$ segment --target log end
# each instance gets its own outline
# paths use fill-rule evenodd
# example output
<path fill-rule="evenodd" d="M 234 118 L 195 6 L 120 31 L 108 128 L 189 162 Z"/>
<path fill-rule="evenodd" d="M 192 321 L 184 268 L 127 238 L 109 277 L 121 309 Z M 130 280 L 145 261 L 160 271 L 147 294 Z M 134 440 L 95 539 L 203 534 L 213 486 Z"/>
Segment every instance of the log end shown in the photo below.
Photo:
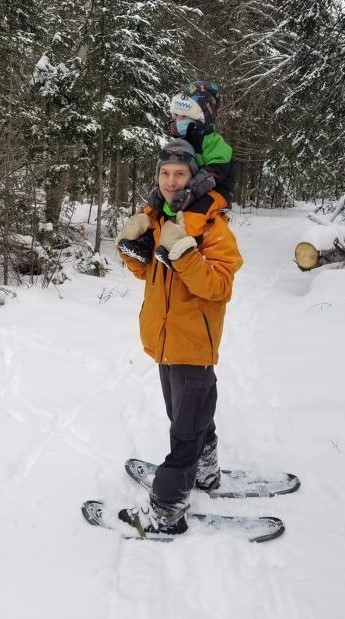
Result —
<path fill-rule="evenodd" d="M 301 242 L 296 246 L 295 251 L 295 257 L 297 264 L 302 271 L 308 271 L 318 266 L 319 256 L 319 252 L 311 243 L 305 242 Z"/>

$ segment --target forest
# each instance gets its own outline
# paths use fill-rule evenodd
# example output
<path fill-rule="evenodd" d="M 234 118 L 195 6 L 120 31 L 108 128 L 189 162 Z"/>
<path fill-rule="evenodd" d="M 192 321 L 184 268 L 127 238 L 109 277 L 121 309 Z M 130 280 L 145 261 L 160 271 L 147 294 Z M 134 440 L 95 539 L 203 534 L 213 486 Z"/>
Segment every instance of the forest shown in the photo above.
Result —
<path fill-rule="evenodd" d="M 57 4 L 47 0 L 2 0 L 0 11 L 1 84 L 0 96 L 0 284 L 43 273 L 43 286 L 58 280 L 59 256 L 71 243 L 77 245 L 82 270 L 100 249 L 102 226 L 106 225 L 109 235 L 116 236 L 118 219 L 134 212 L 144 201 L 153 180 L 157 151 L 168 138 L 169 99 L 181 85 L 200 78 L 218 83 L 222 99 L 216 128 L 233 147 L 237 174 L 235 200 L 241 207 L 290 208 L 297 200 L 338 200 L 345 191 L 345 107 L 344 103 L 345 9 L 342 0 L 212 0 L 185 1 L 63 0 Z M 79 241 L 83 231 L 71 226 L 75 204 L 82 202 L 97 206 L 95 245 L 89 248 Z M 101 275 L 104 265 L 99 260 L 96 271 Z"/>

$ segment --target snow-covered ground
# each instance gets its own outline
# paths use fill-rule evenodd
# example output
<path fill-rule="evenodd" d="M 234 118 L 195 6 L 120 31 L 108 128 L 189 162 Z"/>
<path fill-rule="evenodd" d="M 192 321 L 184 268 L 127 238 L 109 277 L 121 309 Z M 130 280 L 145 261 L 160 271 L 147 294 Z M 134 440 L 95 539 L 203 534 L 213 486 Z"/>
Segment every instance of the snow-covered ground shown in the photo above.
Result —
<path fill-rule="evenodd" d="M 299 475 L 303 485 L 298 493 L 269 499 L 213 500 L 199 493 L 191 498 L 194 510 L 225 514 L 276 515 L 284 519 L 287 531 L 280 539 L 260 545 L 250 544 L 243 535 L 184 536 L 170 545 L 122 540 L 119 533 L 90 527 L 81 518 L 80 505 L 86 498 L 106 498 L 117 508 L 132 506 L 146 494 L 125 475 L 124 460 L 134 456 L 159 463 L 168 449 L 168 426 L 155 365 L 141 350 L 137 321 L 142 298 L 142 285 L 119 265 L 110 241 L 103 242 L 103 252 L 112 260 L 112 270 L 104 280 L 75 273 L 58 291 L 20 288 L 16 299 L 8 299 L 0 309 L 0 570 L 0 619 L 260 619 L 343 619 L 345 610 L 345 397 L 343 360 L 345 345 L 345 270 L 324 268 L 302 274 L 292 261 L 295 244 L 310 224 L 301 208 L 287 211 L 234 214 L 232 225 L 246 263 L 237 276 L 233 299 L 227 314 L 218 373 L 219 402 L 217 416 L 222 466 L 291 471 Z"/>

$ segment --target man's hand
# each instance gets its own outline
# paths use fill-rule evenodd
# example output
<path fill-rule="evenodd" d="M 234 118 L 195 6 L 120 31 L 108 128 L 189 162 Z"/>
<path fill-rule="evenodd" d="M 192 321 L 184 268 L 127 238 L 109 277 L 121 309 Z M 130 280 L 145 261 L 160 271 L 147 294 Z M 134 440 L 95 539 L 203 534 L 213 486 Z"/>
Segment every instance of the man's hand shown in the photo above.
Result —
<path fill-rule="evenodd" d="M 121 239 L 136 240 L 141 236 L 150 228 L 151 224 L 150 218 L 147 214 L 143 213 L 139 213 L 134 215 L 126 221 L 124 227 L 117 237 L 117 244 Z"/>
<path fill-rule="evenodd" d="M 176 224 L 169 220 L 163 225 L 159 244 L 164 247 L 169 253 L 169 260 L 177 260 L 188 250 L 197 246 L 195 239 L 191 236 L 187 235 L 185 227 L 183 213 L 179 212 L 176 217 Z"/>

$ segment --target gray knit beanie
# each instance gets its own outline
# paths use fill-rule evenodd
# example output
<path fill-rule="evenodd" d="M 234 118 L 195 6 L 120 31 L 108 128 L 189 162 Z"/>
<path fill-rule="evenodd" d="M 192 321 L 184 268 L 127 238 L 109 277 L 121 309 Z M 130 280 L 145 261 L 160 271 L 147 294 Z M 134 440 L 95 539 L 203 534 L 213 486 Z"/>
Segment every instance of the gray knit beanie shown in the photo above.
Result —
<path fill-rule="evenodd" d="M 191 170 L 192 176 L 196 175 L 199 169 L 195 154 L 194 148 L 192 146 L 189 142 L 181 138 L 177 138 L 167 143 L 161 151 L 160 151 L 156 169 L 156 178 L 158 178 L 160 169 L 163 164 L 176 163 L 180 163 L 187 164 Z"/>

